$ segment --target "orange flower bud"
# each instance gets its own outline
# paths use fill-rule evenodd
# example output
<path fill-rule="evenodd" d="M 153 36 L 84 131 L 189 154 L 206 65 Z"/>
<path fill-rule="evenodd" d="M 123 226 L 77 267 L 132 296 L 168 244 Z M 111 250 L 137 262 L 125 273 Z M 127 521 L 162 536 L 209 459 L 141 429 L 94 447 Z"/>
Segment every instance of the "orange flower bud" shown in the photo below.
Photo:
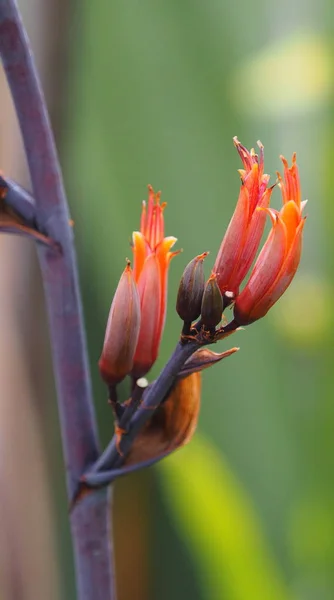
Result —
<path fill-rule="evenodd" d="M 149 194 L 148 207 L 143 201 L 140 232 L 133 232 L 134 277 L 138 287 L 142 317 L 139 337 L 134 360 L 132 375 L 137 378 L 146 374 L 152 366 L 157 358 L 166 316 L 167 279 L 170 261 L 179 252 L 170 252 L 176 241 L 175 237 L 164 237 L 164 221 L 163 212 L 166 204 L 160 204 L 160 192 L 155 195 L 153 188 L 149 185 Z"/>
<path fill-rule="evenodd" d="M 166 315 L 167 278 L 170 261 L 179 252 L 170 252 L 176 241 L 175 237 L 164 237 L 164 223 L 163 212 L 166 204 L 160 204 L 160 192 L 156 194 L 149 185 L 149 195 L 148 206 L 143 202 L 140 228 L 140 232 L 134 232 L 132 248 L 134 256 L 134 262 L 133 273 L 128 265 L 120 280 L 110 312 L 102 355 L 99 363 L 101 375 L 109 385 L 114 385 L 123 379 L 129 373 L 136 379 L 146 374 L 157 358 Z"/>
<path fill-rule="evenodd" d="M 160 277 L 159 264 L 155 254 L 150 254 L 145 261 L 138 284 L 138 291 L 140 300 L 141 326 L 135 353 L 132 374 L 135 379 L 141 377 L 147 373 L 155 361 L 158 353 L 159 322 L 160 316 L 161 296 Z"/>
<path fill-rule="evenodd" d="M 252 148 L 250 152 L 234 137 L 234 143 L 244 164 L 245 169 L 240 171 L 242 184 L 237 205 L 223 240 L 218 253 L 213 270 L 217 275 L 217 282 L 222 294 L 226 292 L 232 292 L 235 297 L 238 293 L 240 285 L 247 273 L 255 257 L 263 232 L 265 224 L 265 213 L 255 210 L 259 207 L 268 208 L 272 189 L 267 187 L 269 176 L 263 173 L 264 165 L 264 155 L 262 143 L 258 142 L 260 153 L 259 158 Z"/>
<path fill-rule="evenodd" d="M 279 184 L 282 194 L 283 206 L 280 212 L 270 209 L 265 209 L 272 221 L 272 228 L 254 267 L 247 284 L 236 300 L 234 311 L 235 321 L 240 325 L 247 325 L 264 316 L 289 286 L 296 272 L 300 260 L 302 244 L 302 233 L 305 221 L 301 214 L 306 202 L 301 202 L 300 186 L 295 154 L 294 153 L 290 169 L 286 160 L 281 156 L 284 166 L 284 174 L 285 182 L 279 175 Z"/>
<path fill-rule="evenodd" d="M 179 286 L 176 305 L 176 309 L 181 319 L 187 323 L 190 323 L 199 317 L 201 312 L 202 299 L 205 285 L 205 280 L 203 262 L 208 253 L 206 252 L 197 256 L 185 267 Z"/>
<path fill-rule="evenodd" d="M 223 308 L 223 300 L 217 281 L 217 277 L 215 273 L 212 273 L 206 285 L 204 292 L 202 301 L 201 314 L 201 319 L 204 325 L 209 329 L 214 329 L 216 325 L 220 322 L 222 318 Z"/>
<path fill-rule="evenodd" d="M 140 325 L 140 306 L 139 297 L 136 284 L 134 280 L 132 271 L 129 263 L 128 263 L 121 277 L 114 296 L 110 310 L 102 353 L 99 362 L 99 367 L 101 375 L 108 385 L 114 385 L 120 382 L 125 376 L 131 372 L 136 347 L 138 340 Z"/>

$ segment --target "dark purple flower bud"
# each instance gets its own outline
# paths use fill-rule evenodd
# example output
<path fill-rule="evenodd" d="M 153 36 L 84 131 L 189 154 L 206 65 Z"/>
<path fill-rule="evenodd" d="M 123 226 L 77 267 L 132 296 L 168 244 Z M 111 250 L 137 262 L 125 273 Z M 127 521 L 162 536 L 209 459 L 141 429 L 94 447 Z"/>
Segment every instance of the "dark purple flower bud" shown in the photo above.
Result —
<path fill-rule="evenodd" d="M 185 268 L 180 282 L 177 299 L 176 306 L 177 313 L 184 322 L 190 323 L 199 317 L 201 312 L 202 299 L 205 286 L 205 280 L 203 263 L 204 259 L 208 254 L 208 252 L 204 252 L 204 253 L 195 257 Z"/>
<path fill-rule="evenodd" d="M 201 319 L 206 328 L 210 330 L 214 329 L 219 323 L 221 321 L 223 309 L 223 300 L 217 281 L 217 277 L 215 273 L 212 273 L 206 284 L 202 300 L 201 313 Z"/>

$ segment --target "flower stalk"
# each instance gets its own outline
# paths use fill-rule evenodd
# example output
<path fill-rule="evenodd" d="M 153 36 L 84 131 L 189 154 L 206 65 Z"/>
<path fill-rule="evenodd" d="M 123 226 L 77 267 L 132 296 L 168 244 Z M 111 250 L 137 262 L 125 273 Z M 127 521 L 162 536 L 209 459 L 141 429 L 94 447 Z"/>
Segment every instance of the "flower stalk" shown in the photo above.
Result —
<path fill-rule="evenodd" d="M 48 235 L 60 245 L 61 251 L 38 244 L 38 255 L 42 272 L 49 320 L 54 370 L 55 374 L 69 498 L 73 496 L 82 472 L 98 457 L 99 449 L 96 422 L 94 412 L 77 271 L 72 232 L 69 223 L 69 214 L 56 150 L 44 99 L 29 43 L 15 0 L 0 0 L 0 53 L 12 95 L 21 130 L 31 178 L 36 209 L 35 222 L 39 232 L 47 231 Z M 87 496 L 72 512 L 70 517 L 76 569 L 78 600 L 115 600 L 115 585 L 110 540 L 110 508 L 108 492 L 104 491 Z"/>

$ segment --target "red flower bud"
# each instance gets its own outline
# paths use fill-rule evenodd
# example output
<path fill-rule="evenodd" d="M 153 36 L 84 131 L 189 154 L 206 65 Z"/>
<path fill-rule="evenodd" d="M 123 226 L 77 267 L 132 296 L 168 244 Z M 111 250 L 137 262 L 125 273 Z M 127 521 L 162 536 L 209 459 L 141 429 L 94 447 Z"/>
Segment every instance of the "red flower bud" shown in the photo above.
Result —
<path fill-rule="evenodd" d="M 131 372 L 136 347 L 138 340 L 140 325 L 140 306 L 139 297 L 136 284 L 134 280 L 132 271 L 129 263 L 128 263 L 121 277 L 114 296 L 110 310 L 102 353 L 99 362 L 99 367 L 101 375 L 108 385 L 114 385 L 120 382 L 125 376 Z"/>
<path fill-rule="evenodd" d="M 242 184 L 237 205 L 219 250 L 213 270 L 217 275 L 217 281 L 222 294 L 228 291 L 232 292 L 235 297 L 238 293 L 240 285 L 247 273 L 255 257 L 263 232 L 265 224 L 265 213 L 255 210 L 259 207 L 267 208 L 269 204 L 272 188 L 266 189 L 269 181 L 269 176 L 263 173 L 264 165 L 263 145 L 259 141 L 260 157 L 253 150 L 249 151 L 235 137 L 234 142 L 243 162 L 245 169 L 240 171 Z"/>

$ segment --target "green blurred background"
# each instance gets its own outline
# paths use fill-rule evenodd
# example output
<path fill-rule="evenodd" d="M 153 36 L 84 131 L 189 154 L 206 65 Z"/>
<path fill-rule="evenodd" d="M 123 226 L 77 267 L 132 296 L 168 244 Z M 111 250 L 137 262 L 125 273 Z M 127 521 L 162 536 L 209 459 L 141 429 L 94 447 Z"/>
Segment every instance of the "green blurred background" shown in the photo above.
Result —
<path fill-rule="evenodd" d="M 114 511 L 119 600 L 182 600 L 329 600 L 334 598 L 334 401 L 332 312 L 333 298 L 333 200 L 332 196 L 333 76 L 333 9 L 330 1 L 296 3 L 268 1 L 178 0 L 106 1 L 54 2 L 47 30 L 54 40 L 47 76 L 54 82 L 48 95 L 75 229 L 96 405 L 104 445 L 112 435 L 112 420 L 97 368 L 109 305 L 129 250 L 130 233 L 139 227 L 141 201 L 146 198 L 148 182 L 161 191 L 166 202 L 166 235 L 175 235 L 184 252 L 171 263 L 167 325 L 158 362 L 152 373 L 152 379 L 164 365 L 178 338 L 181 325 L 174 308 L 177 287 L 183 268 L 193 256 L 209 249 L 211 253 L 206 265 L 208 274 L 238 196 L 240 161 L 231 141 L 234 134 L 249 148 L 260 138 L 265 147 L 266 170 L 275 182 L 275 171 L 281 168 L 279 154 L 289 157 L 296 150 L 301 174 L 303 199 L 309 198 L 302 265 L 290 289 L 264 320 L 220 344 L 219 351 L 238 344 L 240 352 L 203 375 L 202 406 L 198 431 L 190 445 L 156 467 L 117 482 Z M 51 475 L 45 476 L 53 498 L 51 526 L 56 533 L 58 593 L 52 597 L 74 600 L 74 585 L 56 411 L 51 405 L 38 414 Z M 272 205 L 280 207 L 280 193 L 275 190 Z M 35 598 L 43 598 L 36 586 Z"/>

